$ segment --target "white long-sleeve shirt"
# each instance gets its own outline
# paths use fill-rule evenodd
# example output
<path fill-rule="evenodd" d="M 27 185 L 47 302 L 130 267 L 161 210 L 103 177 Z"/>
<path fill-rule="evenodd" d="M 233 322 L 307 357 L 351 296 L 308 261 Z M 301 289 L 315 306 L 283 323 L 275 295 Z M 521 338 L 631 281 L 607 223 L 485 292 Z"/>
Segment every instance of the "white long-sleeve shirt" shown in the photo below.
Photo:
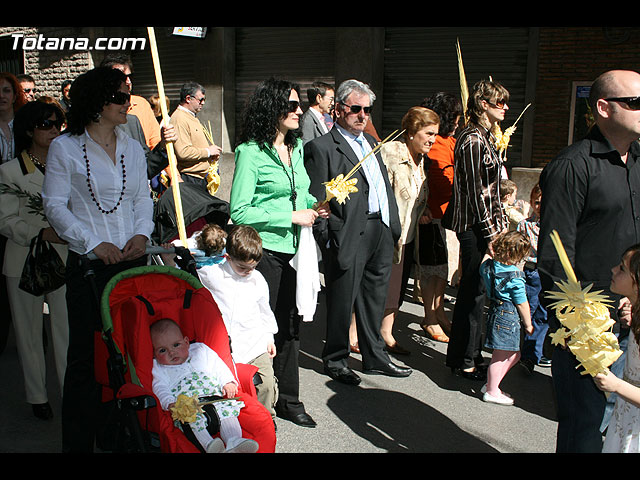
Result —
<path fill-rule="evenodd" d="M 236 363 L 247 363 L 265 352 L 268 344 L 273 342 L 274 336 L 278 329 L 275 317 L 270 307 L 268 285 L 260 272 L 254 270 L 247 277 L 243 277 L 234 272 L 228 261 L 221 264 L 207 265 L 200 268 L 198 274 L 202 283 L 212 294 L 221 312 L 228 333 L 231 339 L 232 355 Z"/>
<path fill-rule="evenodd" d="M 117 143 L 115 164 L 101 147 L 86 132 L 81 135 L 61 135 L 52 142 L 47 157 L 47 166 L 42 192 L 45 215 L 60 237 L 67 241 L 71 250 L 80 254 L 88 253 L 105 240 L 122 249 L 130 238 L 140 233 L 149 239 L 154 228 L 153 217 L 153 205 L 148 185 L 145 155 L 140 144 L 116 128 Z M 122 190 L 122 166 L 120 160 L 123 153 L 126 176 L 124 195 L 116 211 L 109 214 L 102 213 L 92 199 L 87 183 L 87 168 L 82 145 L 86 145 L 86 155 L 89 160 L 91 185 L 97 201 L 104 210 L 109 210 L 116 205 Z"/>
<path fill-rule="evenodd" d="M 161 365 L 154 358 L 152 372 L 152 389 L 164 410 L 168 410 L 168 405 L 175 402 L 179 394 L 190 396 L 196 394 L 200 396 L 209 395 L 222 395 L 222 387 L 231 382 L 237 383 L 233 374 L 218 354 L 205 344 L 201 343 L 194 343 L 189 346 L 189 357 L 183 364 L 175 365 Z"/>

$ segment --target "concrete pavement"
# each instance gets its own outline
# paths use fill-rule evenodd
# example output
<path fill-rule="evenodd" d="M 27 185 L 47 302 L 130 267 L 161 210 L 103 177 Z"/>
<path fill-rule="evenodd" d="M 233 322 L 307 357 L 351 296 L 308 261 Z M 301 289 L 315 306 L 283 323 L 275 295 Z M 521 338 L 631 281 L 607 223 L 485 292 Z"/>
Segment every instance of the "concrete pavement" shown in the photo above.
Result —
<path fill-rule="evenodd" d="M 395 357 L 398 363 L 413 368 L 413 374 L 406 378 L 391 378 L 383 376 L 362 374 L 359 354 L 352 356 L 351 365 L 362 378 L 361 384 L 356 387 L 335 382 L 322 373 L 321 354 L 324 336 L 324 319 L 323 298 L 321 294 L 316 320 L 302 325 L 300 369 L 302 401 L 319 426 L 312 429 L 300 427 L 282 419 L 277 420 L 278 434 L 277 453 L 496 453 L 552 453 L 555 448 L 556 423 L 549 369 L 537 368 L 532 376 L 528 376 L 518 367 L 509 373 L 503 383 L 503 389 L 515 398 L 515 406 L 507 407 L 484 403 L 478 390 L 483 385 L 453 375 L 445 365 L 446 345 L 427 340 L 418 325 L 423 313 L 421 305 L 406 300 L 396 321 L 395 333 L 397 340 L 412 352 L 409 356 Z M 0 452 L 60 453 L 60 402 L 55 373 L 49 368 L 48 378 L 50 401 L 54 410 L 54 420 L 46 422 L 33 417 L 29 405 L 24 402 L 24 387 L 13 335 L 0 359 L 0 382 L 4 387 L 0 399 Z M 450 315 L 453 304 L 446 304 Z"/>

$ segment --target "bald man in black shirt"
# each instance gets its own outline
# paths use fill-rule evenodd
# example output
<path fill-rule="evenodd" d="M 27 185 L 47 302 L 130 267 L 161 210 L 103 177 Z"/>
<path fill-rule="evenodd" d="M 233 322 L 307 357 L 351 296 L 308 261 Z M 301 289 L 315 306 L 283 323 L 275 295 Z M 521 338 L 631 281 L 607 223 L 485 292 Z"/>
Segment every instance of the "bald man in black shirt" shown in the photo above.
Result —
<path fill-rule="evenodd" d="M 604 73 L 595 80 L 591 88 L 589 101 L 596 123 L 585 138 L 566 148 L 544 168 L 540 178 L 542 192 L 541 225 L 538 249 L 538 267 L 542 283 L 541 302 L 548 306 L 549 300 L 543 297 L 547 291 L 557 289 L 553 282 L 567 279 L 549 235 L 555 229 L 558 233 L 579 280 L 584 287 L 592 283 L 594 290 L 602 290 L 618 303 L 619 297 L 609 291 L 611 268 L 620 262 L 623 252 L 633 244 L 640 242 L 640 146 L 637 141 L 640 136 L 640 76 L 637 72 L 617 70 Z M 582 375 L 576 359 L 568 349 L 558 345 L 553 352 L 552 373 L 557 400 L 558 416 L 557 452 L 601 452 L 602 436 L 600 429 L 607 398 L 595 385 L 590 375 Z M 553 309 L 548 309 L 550 333 L 560 327 Z M 615 319 L 615 308 L 611 314 Z"/>

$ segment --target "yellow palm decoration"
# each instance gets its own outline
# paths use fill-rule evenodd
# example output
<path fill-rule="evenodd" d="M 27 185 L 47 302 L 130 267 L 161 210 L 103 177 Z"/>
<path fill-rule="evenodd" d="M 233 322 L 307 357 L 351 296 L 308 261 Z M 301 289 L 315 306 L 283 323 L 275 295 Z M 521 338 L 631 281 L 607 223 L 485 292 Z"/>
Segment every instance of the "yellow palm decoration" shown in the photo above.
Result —
<path fill-rule="evenodd" d="M 200 406 L 197 395 L 191 396 L 180 394 L 177 398 L 175 405 L 171 409 L 172 420 L 187 423 L 191 423 L 196 421 L 197 414 L 202 412 L 201 406 Z"/>
<path fill-rule="evenodd" d="M 512 126 L 508 127 L 504 132 L 502 132 L 500 126 L 496 124 L 492 133 L 493 133 L 496 138 L 496 147 L 501 157 L 504 158 L 507 147 L 508 148 L 511 136 L 513 135 L 516 129 L 516 125 L 522 116 L 531 104 L 528 104 L 521 113 Z"/>
<path fill-rule="evenodd" d="M 220 398 L 204 401 L 200 401 L 198 395 L 188 396 L 184 394 L 179 394 L 176 401 L 175 405 L 170 409 L 173 420 L 185 423 L 190 423 L 195 422 L 198 414 L 199 413 L 203 412 L 202 407 L 204 405 L 233 400 L 240 400 L 240 397 Z"/>
<path fill-rule="evenodd" d="M 329 182 L 324 183 L 327 195 L 325 202 L 328 202 L 331 198 L 335 198 L 338 203 L 343 204 L 349 198 L 349 194 L 359 191 L 355 185 L 357 182 L 357 178 L 352 178 L 344 181 L 344 175 L 340 174 Z"/>
<path fill-rule="evenodd" d="M 576 277 L 565 250 L 560 240 L 558 233 L 554 230 L 550 235 L 568 279 L 567 281 L 555 282 L 560 291 L 547 292 L 547 297 L 556 301 L 549 306 L 556 310 L 556 315 L 563 327 L 550 335 L 552 344 L 557 345 L 565 344 L 576 357 L 583 369 L 582 375 L 589 374 L 593 376 L 606 370 L 622 353 L 619 347 L 617 337 L 610 331 L 615 322 L 611 317 L 607 304 L 612 302 L 600 291 L 591 291 L 592 285 L 582 288 Z"/>
<path fill-rule="evenodd" d="M 213 161 L 210 160 L 208 169 L 207 174 L 205 178 L 207 182 L 207 189 L 210 195 L 214 196 L 218 189 L 220 185 L 221 181 L 219 173 L 219 160 Z M 213 140 L 212 129 L 209 121 L 209 128 L 203 127 L 203 131 L 208 140 L 211 145 L 215 144 Z"/>
<path fill-rule="evenodd" d="M 456 39 L 456 47 L 458 64 L 458 68 L 461 100 L 463 112 L 463 119 L 465 124 L 467 120 L 467 108 L 469 95 L 469 91 L 467 83 L 466 76 L 462 59 L 461 49 L 459 39 Z"/>

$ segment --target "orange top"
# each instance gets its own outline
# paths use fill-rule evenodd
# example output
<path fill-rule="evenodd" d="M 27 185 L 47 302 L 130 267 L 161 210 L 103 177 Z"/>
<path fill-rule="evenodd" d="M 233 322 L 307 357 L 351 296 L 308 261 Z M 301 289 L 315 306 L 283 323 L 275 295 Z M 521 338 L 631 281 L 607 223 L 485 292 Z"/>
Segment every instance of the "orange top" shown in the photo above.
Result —
<path fill-rule="evenodd" d="M 145 98 L 136 95 L 132 95 L 130 100 L 131 106 L 128 113 L 135 115 L 139 120 L 142 127 L 147 145 L 151 151 L 161 140 L 160 126 L 149 103 Z"/>
<path fill-rule="evenodd" d="M 442 218 L 452 195 L 452 189 L 454 173 L 454 149 L 456 140 L 453 136 L 445 137 L 438 135 L 428 154 L 429 159 L 431 160 L 427 176 L 429 189 L 428 204 L 434 219 L 438 219 Z"/>

